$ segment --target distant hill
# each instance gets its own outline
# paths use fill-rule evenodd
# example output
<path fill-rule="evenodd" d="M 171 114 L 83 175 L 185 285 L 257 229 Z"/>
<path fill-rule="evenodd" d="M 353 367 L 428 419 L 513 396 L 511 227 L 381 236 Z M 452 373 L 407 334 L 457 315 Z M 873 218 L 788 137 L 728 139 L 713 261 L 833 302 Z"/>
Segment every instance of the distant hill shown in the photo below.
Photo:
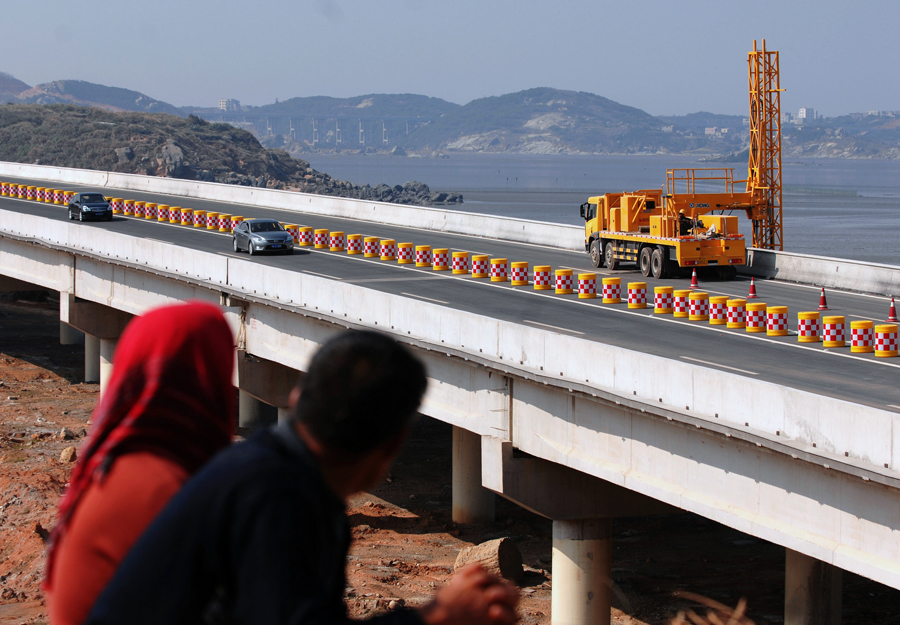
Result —
<path fill-rule="evenodd" d="M 20 93 L 31 88 L 30 86 L 7 73 L 0 72 L 0 102 L 4 102 L 12 100 Z"/>
<path fill-rule="evenodd" d="M 634 107 L 627 106 L 595 94 L 546 88 L 537 88 L 505 95 L 478 99 L 448 113 L 436 121 L 417 130 L 400 142 L 403 148 L 463 151 L 535 153 L 595 153 L 678 152 L 702 149 L 725 151 L 732 149 L 730 138 L 705 137 L 702 130 L 697 138 L 686 133 L 666 131 L 664 121 Z"/>
<path fill-rule="evenodd" d="M 181 111 L 171 104 L 157 100 L 139 92 L 121 88 L 106 86 L 78 80 L 61 80 L 35 86 L 18 94 L 15 101 L 23 103 L 46 104 L 76 104 L 86 106 L 93 106 L 114 111 L 124 111 L 166 113 L 180 115 Z"/>
<path fill-rule="evenodd" d="M 285 115 L 289 116 L 346 117 L 410 117 L 437 118 L 449 112 L 460 108 L 460 105 L 436 98 L 412 94 L 373 94 L 346 98 L 335 98 L 323 96 L 294 98 L 276 103 L 252 108 L 253 114 Z"/>

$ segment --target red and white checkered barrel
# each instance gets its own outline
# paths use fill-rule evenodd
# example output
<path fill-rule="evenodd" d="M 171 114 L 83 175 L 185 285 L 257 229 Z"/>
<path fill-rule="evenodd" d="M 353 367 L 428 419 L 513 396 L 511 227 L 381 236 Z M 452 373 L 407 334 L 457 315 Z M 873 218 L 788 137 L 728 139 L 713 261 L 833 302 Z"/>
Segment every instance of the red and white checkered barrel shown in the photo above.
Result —
<path fill-rule="evenodd" d="M 617 277 L 606 277 L 602 279 L 602 302 L 605 304 L 616 304 L 621 303 L 622 296 L 621 287 L 621 278 Z"/>
<path fill-rule="evenodd" d="M 345 233 L 342 231 L 333 231 L 329 233 L 329 250 L 333 252 L 340 252 L 344 251 L 346 246 L 345 241 Z"/>
<path fill-rule="evenodd" d="M 432 267 L 432 250 L 430 245 L 417 245 L 415 248 L 415 267 Z"/>
<path fill-rule="evenodd" d="M 689 307 L 688 300 L 691 290 L 687 289 L 673 290 L 673 316 L 677 318 L 689 318 Z"/>
<path fill-rule="evenodd" d="M 145 214 L 145 202 L 135 201 L 134 204 L 134 214 L 136 218 L 144 218 Z"/>
<path fill-rule="evenodd" d="M 145 209 L 144 213 L 145 215 L 145 219 L 156 220 L 158 216 L 158 205 L 154 203 L 145 203 Z"/>
<path fill-rule="evenodd" d="M 472 260 L 471 275 L 472 278 L 485 278 L 489 277 L 489 257 L 486 255 L 473 255 L 471 259 Z"/>
<path fill-rule="evenodd" d="M 314 232 L 314 245 L 315 249 L 329 249 L 329 229 L 316 229 Z"/>
<path fill-rule="evenodd" d="M 8 196 L 9 188 L 9 187 L 8 183 L 0 181 L 0 196 Z"/>
<path fill-rule="evenodd" d="M 736 298 L 738 299 L 730 299 L 726 302 L 727 310 L 727 320 L 726 327 L 732 329 L 744 329 L 746 326 L 746 307 L 747 303 L 745 299 Z"/>
<path fill-rule="evenodd" d="M 846 321 L 844 316 L 827 316 L 822 319 L 823 325 L 823 347 L 830 348 L 845 347 L 846 343 L 845 328 Z"/>
<path fill-rule="evenodd" d="M 119 198 L 113 198 L 109 200 L 109 201 L 113 214 L 121 214 L 124 212 L 124 208 L 123 199 Z"/>
<path fill-rule="evenodd" d="M 127 216 L 134 216 L 135 204 L 134 200 L 123 200 L 123 214 Z"/>
<path fill-rule="evenodd" d="M 178 206 L 171 206 L 169 210 L 169 223 L 179 225 L 181 224 L 181 215 L 182 207 Z"/>
<path fill-rule="evenodd" d="M 452 252 L 452 274 L 467 274 L 469 266 L 469 256 L 468 252 L 460 251 Z"/>
<path fill-rule="evenodd" d="M 578 273 L 578 299 L 595 299 L 597 296 L 597 273 Z"/>
<path fill-rule="evenodd" d="M 42 187 L 36 187 L 35 194 L 35 200 L 39 202 L 46 202 L 46 188 Z"/>
<path fill-rule="evenodd" d="M 63 191 L 63 205 L 67 205 L 71 202 L 74 195 L 74 192 L 68 191 Z"/>
<path fill-rule="evenodd" d="M 688 306 L 689 320 L 696 321 L 707 321 L 709 318 L 709 294 L 704 292 L 692 291 L 688 297 Z"/>
<path fill-rule="evenodd" d="M 227 228 L 228 228 L 227 232 L 233 232 L 243 221 L 245 217 L 239 216 L 231 216 L 230 220 L 227 223 Z"/>
<path fill-rule="evenodd" d="M 709 319 L 710 325 L 727 325 L 727 306 L 728 296 L 714 296 L 709 298 Z"/>
<path fill-rule="evenodd" d="M 187 208 L 182 208 L 180 218 L 180 224 L 184 226 L 193 226 L 193 219 L 194 221 L 193 213 L 193 209 Z"/>
<path fill-rule="evenodd" d="M 553 285 L 551 279 L 551 266 L 540 265 L 534 267 L 533 280 L 535 290 L 549 290 L 553 288 Z"/>
<path fill-rule="evenodd" d="M 26 195 L 25 199 L 34 201 L 36 199 L 37 191 L 37 187 L 31 186 L 26 186 Z"/>
<path fill-rule="evenodd" d="M 206 228 L 207 211 L 203 210 L 194 210 L 192 216 L 192 226 L 195 228 Z"/>
<path fill-rule="evenodd" d="M 415 260 L 414 244 L 410 242 L 400 242 L 397 247 L 397 258 L 398 264 L 414 264 Z"/>
<path fill-rule="evenodd" d="M 490 260 L 490 278 L 491 282 L 506 282 L 508 279 L 508 259 L 504 258 L 496 258 Z"/>
<path fill-rule="evenodd" d="M 672 314 L 674 307 L 674 288 L 670 286 L 656 286 L 654 289 L 654 314 Z"/>
<path fill-rule="evenodd" d="M 820 316 L 818 312 L 812 311 L 807 312 L 798 312 L 798 342 L 805 343 L 818 342 L 821 340 L 820 329 Z"/>
<path fill-rule="evenodd" d="M 874 351 L 874 323 L 869 320 L 851 321 L 851 352 L 858 353 L 870 353 Z"/>
<path fill-rule="evenodd" d="M 347 251 L 348 255 L 363 255 L 363 235 L 359 234 L 350 234 L 347 238 Z"/>
<path fill-rule="evenodd" d="M 220 213 L 218 217 L 219 227 L 219 232 L 232 232 L 232 223 L 230 214 L 224 214 Z"/>
<path fill-rule="evenodd" d="M 157 220 L 160 222 L 169 222 L 169 205 L 159 204 L 157 206 Z"/>
<path fill-rule="evenodd" d="M 876 357 L 898 357 L 898 324 L 881 324 L 874 327 L 874 349 Z"/>
<path fill-rule="evenodd" d="M 299 225 L 295 224 L 285 224 L 285 229 L 291 236 L 295 245 L 299 243 Z"/>
<path fill-rule="evenodd" d="M 449 249 L 445 248 L 435 248 L 433 251 L 433 263 L 432 267 L 434 271 L 447 271 L 450 267 L 450 256 Z"/>
<path fill-rule="evenodd" d="M 762 302 L 752 302 L 747 304 L 746 309 L 746 331 L 749 333 L 761 333 L 766 331 L 767 324 L 766 313 L 768 305 Z"/>
<path fill-rule="evenodd" d="M 767 336 L 786 336 L 789 330 L 788 307 L 784 306 L 769 306 L 767 309 Z"/>
<path fill-rule="evenodd" d="M 647 306 L 647 282 L 630 282 L 628 285 L 628 296 L 627 305 L 629 309 L 645 309 Z"/>
<path fill-rule="evenodd" d="M 391 261 L 396 260 L 397 250 L 396 241 L 392 239 L 382 239 L 380 242 L 380 259 L 384 261 Z"/>
<path fill-rule="evenodd" d="M 520 261 L 516 261 L 511 264 L 511 282 L 512 286 L 527 286 L 529 283 L 529 266 L 528 262 Z"/>
<path fill-rule="evenodd" d="M 380 239 L 377 237 L 364 237 L 364 257 L 369 258 L 375 258 L 380 257 Z"/>
<path fill-rule="evenodd" d="M 28 187 L 25 185 L 17 185 L 16 197 L 20 199 L 27 199 L 27 191 Z M 71 195 L 74 196 L 74 193 Z"/>
<path fill-rule="evenodd" d="M 64 204 L 64 192 L 58 189 L 54 189 L 54 203 L 60 205 Z"/>
<path fill-rule="evenodd" d="M 298 229 L 298 235 L 299 239 L 298 244 L 299 247 L 309 247 L 314 245 L 314 232 L 312 227 L 304 226 L 300 226 Z"/>
<path fill-rule="evenodd" d="M 555 272 L 555 294 L 570 294 L 574 292 L 574 285 L 573 270 L 569 269 L 557 269 Z"/>

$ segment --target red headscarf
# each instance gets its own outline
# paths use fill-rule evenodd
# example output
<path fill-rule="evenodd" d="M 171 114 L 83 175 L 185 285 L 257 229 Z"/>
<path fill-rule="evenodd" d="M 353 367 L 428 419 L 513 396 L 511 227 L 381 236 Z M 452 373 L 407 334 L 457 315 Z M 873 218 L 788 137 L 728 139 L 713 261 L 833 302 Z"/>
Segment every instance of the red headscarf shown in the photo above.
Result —
<path fill-rule="evenodd" d="M 232 378 L 234 365 L 233 336 L 220 310 L 209 304 L 196 302 L 155 309 L 133 320 L 126 328 L 116 348 L 112 377 L 94 414 L 91 433 L 71 474 L 68 488 L 60 504 L 58 517 L 51 539 L 45 579 L 50 581 L 55 546 L 63 536 L 82 495 L 93 481 L 102 479 L 117 456 L 136 451 L 150 452 L 171 460 L 192 474 L 221 449 L 228 445 L 234 432 L 234 396 Z"/>

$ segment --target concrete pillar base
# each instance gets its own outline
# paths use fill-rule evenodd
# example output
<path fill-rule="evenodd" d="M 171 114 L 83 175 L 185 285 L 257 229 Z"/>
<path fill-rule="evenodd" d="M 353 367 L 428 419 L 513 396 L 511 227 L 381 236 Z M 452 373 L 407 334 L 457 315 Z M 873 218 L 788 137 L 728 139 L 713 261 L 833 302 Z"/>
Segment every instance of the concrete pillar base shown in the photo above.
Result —
<path fill-rule="evenodd" d="M 84 383 L 100 383 L 100 339 L 90 334 L 85 334 L 85 350 Z"/>
<path fill-rule="evenodd" d="M 84 343 L 85 338 L 83 333 L 65 322 L 60 321 L 60 345 L 72 345 Z"/>
<path fill-rule="evenodd" d="M 841 624 L 842 600 L 842 569 L 792 550 L 786 548 L 785 591 L 785 625 L 837 625 Z"/>
<path fill-rule="evenodd" d="M 240 390 L 239 397 L 239 409 L 238 411 L 240 427 L 254 429 L 271 425 L 277 422 L 277 412 L 275 407 L 268 405 L 249 394 Z"/>
<path fill-rule="evenodd" d="M 495 494 L 482 486 L 481 447 L 481 436 L 454 425 L 453 429 L 452 460 L 452 518 L 455 523 L 476 524 L 493 522 L 495 517 Z"/>
<path fill-rule="evenodd" d="M 113 371 L 113 358 L 117 342 L 115 339 L 100 339 L 99 368 L 100 397 L 102 397 L 108 387 Z"/>
<path fill-rule="evenodd" d="M 568 521 L 553 521 L 553 536 L 552 565 L 553 577 L 551 593 L 551 622 L 555 625 L 609 625 L 611 617 L 611 519 L 583 519 Z"/>

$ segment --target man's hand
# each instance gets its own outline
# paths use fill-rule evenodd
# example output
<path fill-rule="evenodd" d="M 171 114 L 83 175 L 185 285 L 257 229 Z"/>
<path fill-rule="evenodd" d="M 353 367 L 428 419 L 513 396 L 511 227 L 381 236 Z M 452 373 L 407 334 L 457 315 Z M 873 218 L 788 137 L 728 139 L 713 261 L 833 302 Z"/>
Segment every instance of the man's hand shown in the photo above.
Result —
<path fill-rule="evenodd" d="M 427 625 L 511 625 L 519 619 L 516 610 L 519 597 L 518 589 L 511 584 L 487 572 L 478 564 L 472 564 L 460 570 L 453 580 L 439 591 L 432 602 L 419 611 Z"/>

